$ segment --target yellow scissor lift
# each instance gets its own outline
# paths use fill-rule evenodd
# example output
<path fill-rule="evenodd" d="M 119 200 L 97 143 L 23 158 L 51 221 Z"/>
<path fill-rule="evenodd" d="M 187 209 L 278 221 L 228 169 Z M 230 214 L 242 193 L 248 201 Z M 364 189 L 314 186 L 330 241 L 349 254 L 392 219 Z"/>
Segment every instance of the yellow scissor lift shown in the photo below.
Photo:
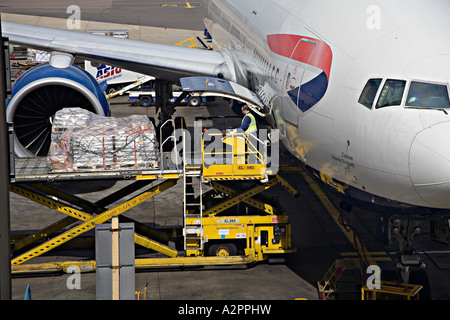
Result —
<path fill-rule="evenodd" d="M 67 271 L 68 266 L 78 265 L 82 272 L 95 271 L 95 261 L 89 260 L 35 263 L 34 259 L 94 229 L 95 225 L 107 222 L 113 217 L 119 216 L 121 222 L 133 222 L 135 226 L 135 243 L 147 249 L 161 253 L 165 258 L 135 258 L 135 268 L 169 267 L 248 264 L 264 260 L 273 254 L 282 254 L 295 251 L 291 242 L 291 230 L 286 213 L 280 213 L 271 205 L 253 197 L 280 182 L 292 195 L 297 193 L 281 176 L 268 172 L 266 150 L 262 152 L 256 151 L 258 163 L 249 165 L 245 163 L 249 153 L 242 149 L 242 141 L 236 141 L 237 136 L 228 136 L 224 142 L 233 145 L 232 151 L 234 159 L 240 159 L 235 163 L 205 166 L 204 146 L 202 141 L 202 166 L 178 165 L 145 170 L 97 171 L 50 173 L 45 158 L 28 158 L 12 159 L 15 164 L 12 169 L 10 181 L 10 191 L 67 215 L 66 217 L 32 234 L 12 236 L 12 274 Z M 166 245 L 172 236 L 164 232 L 149 227 L 122 215 L 132 208 L 173 187 L 181 179 L 183 180 L 184 188 L 183 200 L 184 222 L 182 233 L 184 244 L 183 250 L 174 249 Z M 130 180 L 135 182 L 94 203 L 51 187 L 53 182 L 88 181 L 94 180 Z M 229 214 L 226 210 L 243 202 L 250 205 L 259 213 Z M 111 204 L 142 189 L 146 190 L 133 197 L 111 208 L 106 208 Z M 251 180 L 257 183 L 252 187 L 245 186 L 235 187 L 223 184 L 242 182 L 247 183 Z M 209 184 L 210 191 L 203 193 L 202 187 L 205 183 Z M 157 186 L 147 187 L 153 182 L 158 182 Z M 164 141 L 160 145 L 162 153 Z"/>

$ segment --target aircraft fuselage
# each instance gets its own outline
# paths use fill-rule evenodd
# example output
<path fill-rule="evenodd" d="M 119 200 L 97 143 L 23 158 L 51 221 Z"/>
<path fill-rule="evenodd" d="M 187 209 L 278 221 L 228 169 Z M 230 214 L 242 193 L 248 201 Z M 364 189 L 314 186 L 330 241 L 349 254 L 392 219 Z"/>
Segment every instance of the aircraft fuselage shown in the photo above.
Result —
<path fill-rule="evenodd" d="M 423 0 L 405 1 L 378 1 L 375 6 L 372 1 L 268 1 L 211 0 L 204 3 L 208 18 L 205 23 L 219 50 L 223 52 L 232 71 L 232 80 L 249 87 L 256 92 L 270 111 L 269 122 L 278 129 L 284 146 L 320 179 L 342 194 L 370 203 L 402 208 L 419 207 L 437 209 L 450 209 L 450 111 L 449 94 L 450 72 L 450 5 L 443 1 L 428 2 Z"/>

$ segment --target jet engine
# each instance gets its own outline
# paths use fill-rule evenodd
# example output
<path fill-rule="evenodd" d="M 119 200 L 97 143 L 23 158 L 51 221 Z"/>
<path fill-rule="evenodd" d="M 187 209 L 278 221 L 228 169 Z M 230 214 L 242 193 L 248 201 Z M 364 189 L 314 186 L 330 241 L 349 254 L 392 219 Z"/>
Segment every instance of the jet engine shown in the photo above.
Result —
<path fill-rule="evenodd" d="M 88 72 L 73 64 L 74 59 L 72 55 L 61 53 L 52 53 L 49 63 L 32 68 L 16 80 L 12 88 L 12 99 L 7 103 L 6 116 L 7 122 L 13 123 L 14 131 L 14 147 L 16 156 L 20 157 L 39 156 L 46 156 L 49 150 L 53 117 L 57 111 L 63 108 L 80 107 L 100 115 L 110 116 L 109 104 L 104 93 L 107 84 L 99 84 Z"/>

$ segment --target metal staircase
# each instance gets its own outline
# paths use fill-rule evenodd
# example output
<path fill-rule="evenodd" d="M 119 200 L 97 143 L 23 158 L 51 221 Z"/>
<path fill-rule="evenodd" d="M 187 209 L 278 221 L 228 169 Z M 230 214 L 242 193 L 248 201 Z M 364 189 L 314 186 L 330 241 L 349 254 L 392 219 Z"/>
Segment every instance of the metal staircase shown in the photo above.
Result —
<path fill-rule="evenodd" d="M 187 256 L 192 255 L 199 255 L 202 253 L 203 245 L 203 222 L 202 216 L 203 212 L 202 193 L 202 184 L 199 178 L 191 176 L 187 173 L 184 177 L 184 247 Z"/>
<path fill-rule="evenodd" d="M 202 181 L 200 167 L 197 167 L 188 165 L 185 152 L 183 152 L 183 203 L 184 225 L 183 231 L 184 239 L 184 248 L 187 256 L 197 256 L 202 254 L 203 246 L 203 203 L 202 196 L 203 192 L 202 187 Z M 185 144 L 185 138 L 183 133 L 183 145 Z M 184 145 L 182 151 L 186 150 Z"/>

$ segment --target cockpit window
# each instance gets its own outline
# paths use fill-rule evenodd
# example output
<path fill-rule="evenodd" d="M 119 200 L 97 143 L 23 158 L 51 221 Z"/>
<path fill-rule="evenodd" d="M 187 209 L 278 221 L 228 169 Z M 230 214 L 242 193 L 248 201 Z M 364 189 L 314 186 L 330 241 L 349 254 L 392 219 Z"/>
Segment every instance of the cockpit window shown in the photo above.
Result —
<path fill-rule="evenodd" d="M 401 104 L 403 95 L 405 89 L 406 81 L 402 80 L 386 80 L 377 102 L 376 109 L 391 106 L 396 106 Z"/>
<path fill-rule="evenodd" d="M 406 102 L 406 106 L 422 108 L 450 108 L 450 104 L 449 99 L 448 90 L 446 85 L 433 84 L 429 83 L 417 82 L 413 81 L 411 83 L 408 95 Z"/>
<path fill-rule="evenodd" d="M 369 108 L 372 108 L 373 103 L 375 99 L 377 92 L 382 81 L 382 79 L 369 79 L 364 88 L 358 101 L 360 103 Z"/>

